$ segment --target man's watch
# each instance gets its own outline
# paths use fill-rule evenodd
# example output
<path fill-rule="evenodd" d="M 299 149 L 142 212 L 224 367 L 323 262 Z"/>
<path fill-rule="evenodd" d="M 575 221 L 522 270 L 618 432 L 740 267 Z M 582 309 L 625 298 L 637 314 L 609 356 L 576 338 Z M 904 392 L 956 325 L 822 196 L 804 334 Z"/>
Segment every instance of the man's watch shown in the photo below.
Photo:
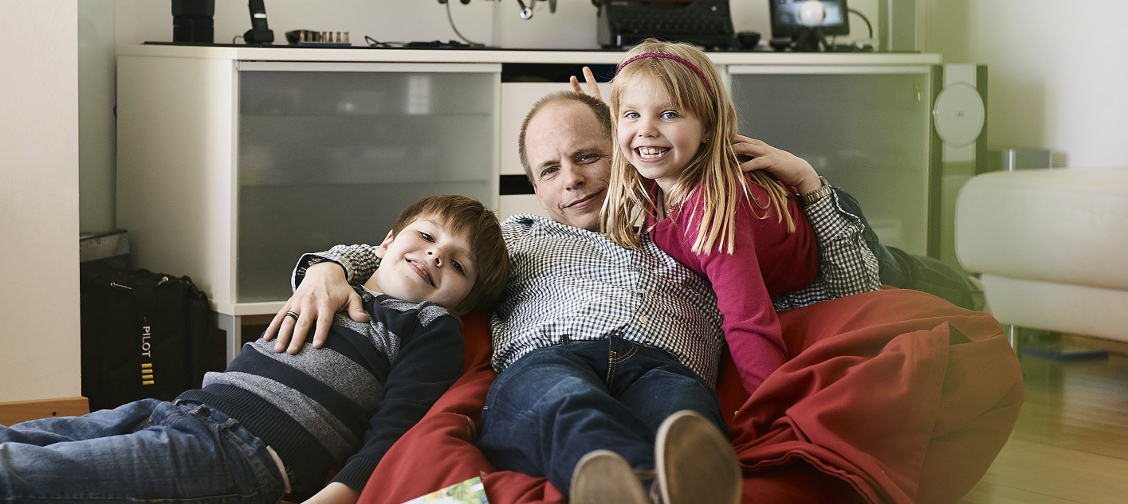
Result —
<path fill-rule="evenodd" d="M 830 193 L 832 189 L 825 177 L 819 175 L 819 179 L 822 185 L 817 190 L 799 194 L 799 201 L 805 206 L 810 205 Z"/>

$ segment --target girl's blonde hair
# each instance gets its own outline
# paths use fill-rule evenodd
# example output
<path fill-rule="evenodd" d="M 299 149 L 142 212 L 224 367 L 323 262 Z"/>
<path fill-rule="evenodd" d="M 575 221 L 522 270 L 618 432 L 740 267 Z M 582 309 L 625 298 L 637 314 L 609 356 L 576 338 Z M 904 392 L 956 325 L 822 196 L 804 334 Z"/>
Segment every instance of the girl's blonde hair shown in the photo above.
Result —
<path fill-rule="evenodd" d="M 693 243 L 692 253 L 705 253 L 717 246 L 731 255 L 733 251 L 735 206 L 743 200 L 749 204 L 753 202 L 761 209 L 775 209 L 779 222 L 786 222 L 789 232 L 794 232 L 795 224 L 787 210 L 787 191 L 768 172 L 757 170 L 749 173 L 752 180 L 768 192 L 768 202 L 761 202 L 752 197 L 732 146 L 737 130 L 737 119 L 734 106 L 713 64 L 702 50 L 690 44 L 665 42 L 649 39 L 628 50 L 614 79 L 609 100 L 613 127 L 617 128 L 623 84 L 640 75 L 653 78 L 660 82 L 678 107 L 687 110 L 701 120 L 705 130 L 705 142 L 688 164 L 668 195 L 658 188 L 657 201 L 651 199 L 647 181 L 627 160 L 616 138 L 613 151 L 610 184 L 607 197 L 601 210 L 601 229 L 620 246 L 639 246 L 644 230 L 642 224 L 649 208 L 662 208 L 668 215 L 681 209 L 694 189 L 700 188 L 702 200 L 699 232 Z M 769 210 L 761 218 L 768 218 Z"/>

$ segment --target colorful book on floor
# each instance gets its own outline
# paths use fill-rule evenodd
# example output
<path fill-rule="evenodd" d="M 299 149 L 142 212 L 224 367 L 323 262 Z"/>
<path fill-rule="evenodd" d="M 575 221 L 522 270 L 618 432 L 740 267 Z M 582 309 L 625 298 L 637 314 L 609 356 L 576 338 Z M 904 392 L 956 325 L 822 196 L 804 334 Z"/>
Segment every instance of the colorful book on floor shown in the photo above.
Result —
<path fill-rule="evenodd" d="M 488 504 L 483 484 L 480 477 L 475 477 L 408 501 L 402 504 L 420 504 L 424 503 L 431 504 Z"/>

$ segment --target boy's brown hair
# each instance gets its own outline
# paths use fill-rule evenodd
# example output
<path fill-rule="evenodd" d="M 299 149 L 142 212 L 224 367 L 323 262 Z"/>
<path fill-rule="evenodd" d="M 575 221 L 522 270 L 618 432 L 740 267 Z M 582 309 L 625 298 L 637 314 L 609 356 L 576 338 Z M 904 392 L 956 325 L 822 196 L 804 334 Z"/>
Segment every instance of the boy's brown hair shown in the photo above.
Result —
<path fill-rule="evenodd" d="M 509 258 L 497 216 L 476 199 L 458 195 L 427 196 L 402 211 L 392 228 L 393 235 L 397 235 L 408 225 L 422 217 L 436 217 L 449 232 L 467 237 L 477 274 L 470 292 L 454 309 L 460 314 L 472 312 L 488 313 L 502 297 L 508 284 L 510 269 Z"/>

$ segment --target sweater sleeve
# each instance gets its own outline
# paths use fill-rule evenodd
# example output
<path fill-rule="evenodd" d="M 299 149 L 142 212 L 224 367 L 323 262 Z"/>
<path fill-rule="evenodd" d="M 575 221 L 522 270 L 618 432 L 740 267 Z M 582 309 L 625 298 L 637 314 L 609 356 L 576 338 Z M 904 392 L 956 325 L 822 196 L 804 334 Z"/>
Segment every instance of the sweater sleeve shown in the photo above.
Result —
<path fill-rule="evenodd" d="M 461 322 L 455 316 L 445 315 L 420 328 L 402 347 L 391 367 L 384 389 L 384 395 L 372 417 L 361 449 L 349 459 L 333 480 L 347 485 L 358 492 L 362 491 L 376 465 L 396 441 L 422 418 L 436 401 L 460 376 L 465 347 L 461 332 Z"/>
<path fill-rule="evenodd" d="M 806 288 L 773 296 L 772 301 L 777 311 L 797 308 L 849 295 L 881 289 L 877 260 L 862 238 L 863 225 L 858 217 L 842 209 L 838 202 L 838 196 L 834 191 L 803 208 L 814 230 L 818 246 L 820 260 L 818 278 Z"/>
<path fill-rule="evenodd" d="M 692 257 L 696 264 L 686 264 L 709 280 L 717 297 L 718 308 L 723 316 L 722 330 L 745 389 L 751 393 L 776 369 L 785 362 L 786 352 L 777 315 L 772 304 L 765 272 L 771 277 L 774 285 L 800 286 L 809 284 L 816 274 L 818 257 L 812 253 L 815 249 L 809 228 L 788 236 L 784 226 L 771 214 L 765 219 L 756 216 L 750 204 L 738 204 L 734 220 L 733 254 L 727 253 L 716 243 L 711 252 L 703 254 L 689 253 L 700 226 L 699 211 L 688 212 L 676 221 L 687 227 L 677 231 L 683 251 L 675 256 Z M 793 218 L 802 219 L 793 203 L 790 207 Z M 797 225 L 806 226 L 805 222 L 797 221 Z M 770 265 L 771 271 L 761 270 Z"/>

